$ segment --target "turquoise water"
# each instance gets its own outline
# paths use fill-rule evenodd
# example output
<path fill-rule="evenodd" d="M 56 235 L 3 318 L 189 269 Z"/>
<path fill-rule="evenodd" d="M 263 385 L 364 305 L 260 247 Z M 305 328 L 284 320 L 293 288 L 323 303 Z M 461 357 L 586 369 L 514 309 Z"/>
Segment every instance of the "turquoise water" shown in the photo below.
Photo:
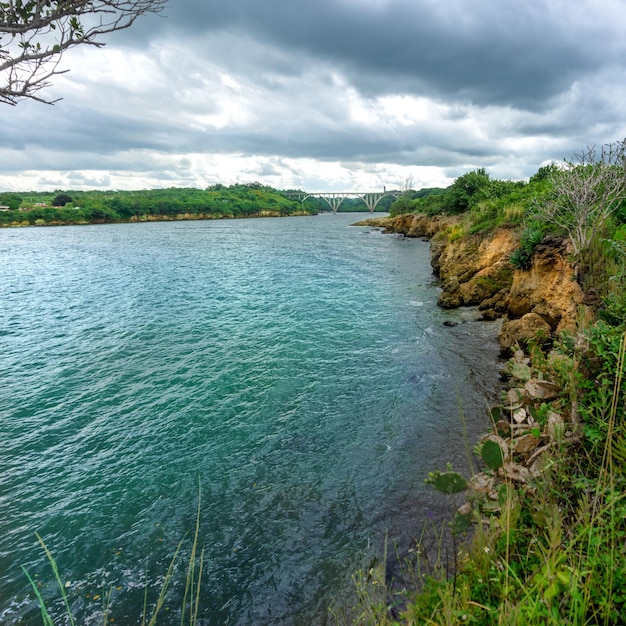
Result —
<path fill-rule="evenodd" d="M 110 590 L 112 616 L 118 624 L 139 624 L 145 587 L 152 603 L 180 538 L 193 529 L 200 491 L 201 540 L 206 549 L 202 583 L 201 624 L 324 624 L 329 604 L 345 601 L 352 572 L 381 554 L 385 532 L 404 549 L 427 521 L 447 515 L 452 505 L 423 484 L 427 472 L 449 461 L 466 468 L 459 404 L 461 398 L 471 437 L 486 427 L 485 406 L 496 372 L 495 326 L 472 321 L 475 312 L 438 310 L 427 242 L 395 238 L 364 227 L 349 227 L 360 216 L 339 214 L 307 217 L 0 230 L 0 623 L 41 623 L 22 565 L 37 579 L 54 612 L 61 611 L 48 564 L 34 534 L 39 532 L 54 554 L 79 623 L 101 623 L 102 597 Z M 184 584 L 184 574 L 177 572 L 163 619 L 176 623 Z"/>

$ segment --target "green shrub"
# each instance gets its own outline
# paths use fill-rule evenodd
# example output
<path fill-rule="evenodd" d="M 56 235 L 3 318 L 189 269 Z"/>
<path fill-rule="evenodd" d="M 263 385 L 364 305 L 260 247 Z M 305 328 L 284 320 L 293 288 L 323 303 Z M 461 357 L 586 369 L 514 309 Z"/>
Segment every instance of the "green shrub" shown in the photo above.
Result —
<path fill-rule="evenodd" d="M 531 263 L 531 259 L 523 249 L 517 248 L 511 255 L 509 259 L 511 263 L 516 269 L 521 270 L 526 270 L 530 268 Z"/>
<path fill-rule="evenodd" d="M 510 261 L 516 269 L 525 270 L 530 269 L 533 254 L 536 247 L 543 240 L 544 234 L 542 227 L 538 225 L 533 225 L 525 230 L 521 237 L 519 247 L 514 251 L 510 257 Z"/>

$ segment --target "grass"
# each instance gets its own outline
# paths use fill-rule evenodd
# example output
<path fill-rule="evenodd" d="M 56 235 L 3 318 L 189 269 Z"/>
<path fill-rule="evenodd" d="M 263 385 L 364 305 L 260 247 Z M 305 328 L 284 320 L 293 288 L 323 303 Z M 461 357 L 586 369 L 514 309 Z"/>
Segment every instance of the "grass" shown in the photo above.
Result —
<path fill-rule="evenodd" d="M 185 587 L 182 601 L 180 626 L 196 626 L 199 618 L 202 575 L 204 559 L 204 547 L 198 556 L 201 503 L 201 495 L 199 486 L 197 511 L 195 528 L 189 558 L 187 562 Z M 148 596 L 148 585 L 145 586 L 143 608 L 140 622 L 142 626 L 155 626 L 162 612 L 168 596 L 168 589 L 175 576 L 175 568 L 180 556 L 186 537 L 182 537 L 170 562 L 154 606 L 149 607 Z M 75 626 L 76 622 L 69 599 L 55 560 L 50 550 L 42 538 L 36 534 L 38 540 L 51 567 L 54 578 L 64 605 L 64 615 L 60 616 L 56 623 Z M 56 626 L 37 584 L 23 566 L 22 568 L 33 590 L 41 611 L 43 626 Z M 111 617 L 111 589 L 105 596 L 103 606 L 101 622 L 102 626 L 108 626 L 114 621 Z"/>
<path fill-rule="evenodd" d="M 557 435 L 549 445 L 550 451 L 540 456 L 543 465 L 532 479 L 524 482 L 504 478 L 495 505 L 491 496 L 473 501 L 473 533 L 461 547 L 456 568 L 452 573 L 420 563 L 407 563 L 416 587 L 403 595 L 404 609 L 399 613 L 390 610 L 399 601 L 393 585 L 378 574 L 374 600 L 369 598 L 363 576 L 357 579 L 359 590 L 355 624 L 409 624 L 562 625 L 618 624 L 626 613 L 626 429 L 626 393 L 624 377 L 626 354 L 626 332 L 599 323 L 553 347 L 550 356 L 533 348 L 532 375 L 558 381 L 563 392 L 548 407 L 562 413 L 571 410 L 571 398 L 576 398 L 583 422 L 584 436 L 571 421 L 566 425 L 570 432 Z"/>

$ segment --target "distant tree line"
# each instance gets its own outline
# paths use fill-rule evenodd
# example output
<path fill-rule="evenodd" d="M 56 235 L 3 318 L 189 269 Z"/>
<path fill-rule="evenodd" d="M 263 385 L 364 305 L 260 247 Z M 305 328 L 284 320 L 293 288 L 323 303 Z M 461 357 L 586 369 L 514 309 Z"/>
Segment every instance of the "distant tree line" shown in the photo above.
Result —
<path fill-rule="evenodd" d="M 23 223 L 76 223 L 123 222 L 161 217 L 172 218 L 179 216 L 205 218 L 246 217 L 260 215 L 273 215 L 282 216 L 302 213 L 315 214 L 319 212 L 318 207 L 309 203 L 304 206 L 300 201 L 288 198 L 279 190 L 256 183 L 226 186 L 218 184 L 203 190 L 192 188 L 174 188 L 134 191 L 67 191 L 12 193 L 0 194 L 0 205 L 10 208 L 0 212 L 0 224 Z"/>

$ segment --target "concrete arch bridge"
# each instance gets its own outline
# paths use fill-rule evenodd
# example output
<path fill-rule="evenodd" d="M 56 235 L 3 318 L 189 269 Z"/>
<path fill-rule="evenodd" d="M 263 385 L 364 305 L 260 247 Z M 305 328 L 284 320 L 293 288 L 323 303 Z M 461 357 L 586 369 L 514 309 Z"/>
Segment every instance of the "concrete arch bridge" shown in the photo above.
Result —
<path fill-rule="evenodd" d="M 396 198 L 403 192 L 395 190 L 389 191 L 385 190 L 382 192 L 361 192 L 357 191 L 351 192 L 288 192 L 284 194 L 293 199 L 298 199 L 302 203 L 309 198 L 321 198 L 328 204 L 334 214 L 337 212 L 342 202 L 347 198 L 358 198 L 362 200 L 367 207 L 370 213 L 373 213 L 381 199 L 387 195 Z"/>

